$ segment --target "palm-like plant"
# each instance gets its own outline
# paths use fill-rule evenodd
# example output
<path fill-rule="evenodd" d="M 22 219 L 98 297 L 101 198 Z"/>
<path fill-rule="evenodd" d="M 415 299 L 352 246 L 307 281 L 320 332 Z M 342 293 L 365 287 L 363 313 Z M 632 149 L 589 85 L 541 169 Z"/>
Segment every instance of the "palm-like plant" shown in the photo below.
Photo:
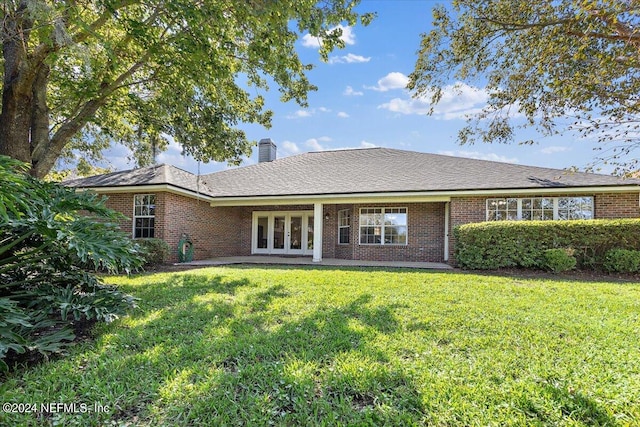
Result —
<path fill-rule="evenodd" d="M 104 270 L 112 273 L 127 272 L 140 267 L 142 260 L 139 247 L 120 231 L 117 223 L 122 216 L 106 207 L 102 198 L 87 192 L 76 192 L 59 184 L 43 182 L 26 175 L 27 165 L 0 155 L 0 369 L 8 368 L 2 360 L 10 350 L 20 353 L 30 349 L 46 354 L 59 351 L 74 337 L 69 324 L 74 320 L 92 319 L 110 321 L 135 304 L 134 299 L 109 286 L 104 285 L 91 270 Z"/>

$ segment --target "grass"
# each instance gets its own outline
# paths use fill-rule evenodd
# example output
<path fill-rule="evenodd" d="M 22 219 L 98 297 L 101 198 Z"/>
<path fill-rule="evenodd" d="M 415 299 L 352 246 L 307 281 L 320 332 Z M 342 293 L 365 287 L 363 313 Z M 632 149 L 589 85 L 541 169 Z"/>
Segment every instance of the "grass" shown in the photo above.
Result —
<path fill-rule="evenodd" d="M 11 373 L 0 386 L 2 402 L 27 403 L 57 402 L 108 406 L 107 412 L 69 413 L 0 414 L 0 425 L 258 425 L 435 425 L 439 426 L 536 425 L 640 425 L 640 283 L 611 283 L 416 271 L 355 270 L 312 268 L 260 268 L 226 267 L 108 279 L 141 299 L 140 308 L 128 317 L 97 329 L 95 340 L 75 346 L 68 357 Z"/>

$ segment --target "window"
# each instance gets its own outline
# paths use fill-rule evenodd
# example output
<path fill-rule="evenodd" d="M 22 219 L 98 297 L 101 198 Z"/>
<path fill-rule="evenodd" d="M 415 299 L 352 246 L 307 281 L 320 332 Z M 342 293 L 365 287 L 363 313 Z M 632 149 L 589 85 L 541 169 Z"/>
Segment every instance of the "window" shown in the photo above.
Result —
<path fill-rule="evenodd" d="M 154 238 L 155 218 L 155 195 L 151 194 L 145 195 L 134 195 L 134 238 Z"/>
<path fill-rule="evenodd" d="M 593 197 L 532 197 L 530 198 L 503 198 L 487 199 L 487 207 L 486 216 L 488 221 L 511 220 L 558 220 L 589 219 L 593 219 Z"/>
<path fill-rule="evenodd" d="M 350 244 L 350 234 L 351 216 L 351 212 L 348 208 L 344 210 L 338 210 L 338 238 L 339 236 L 338 244 Z"/>
<path fill-rule="evenodd" d="M 360 244 L 389 245 L 407 245 L 407 208 L 362 208 L 360 211 Z"/>
<path fill-rule="evenodd" d="M 518 199 L 512 198 L 506 198 L 502 199 L 487 199 L 487 220 L 491 221 L 502 220 L 514 220 L 518 219 L 517 214 L 517 204 Z"/>
<path fill-rule="evenodd" d="M 593 197 L 572 197 L 570 198 L 558 198 L 558 219 L 562 220 L 585 219 L 593 219 Z"/>
<path fill-rule="evenodd" d="M 520 218 L 524 220 L 554 220 L 554 198 L 521 198 L 522 208 L 522 213 Z"/>

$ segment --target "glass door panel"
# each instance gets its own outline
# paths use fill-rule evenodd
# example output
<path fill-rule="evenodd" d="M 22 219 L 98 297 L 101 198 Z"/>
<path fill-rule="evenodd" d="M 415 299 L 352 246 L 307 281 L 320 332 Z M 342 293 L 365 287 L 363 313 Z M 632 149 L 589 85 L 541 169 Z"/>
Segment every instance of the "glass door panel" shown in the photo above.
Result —
<path fill-rule="evenodd" d="M 314 242 L 314 233 L 313 229 L 314 225 L 314 217 L 312 216 L 308 216 L 307 225 L 307 251 L 311 252 L 312 254 Z"/>
<path fill-rule="evenodd" d="M 273 237 L 273 250 L 285 250 L 285 231 L 286 216 L 274 216 Z"/>
<path fill-rule="evenodd" d="M 289 250 L 302 250 L 302 216 L 292 216 L 290 217 Z"/>
<path fill-rule="evenodd" d="M 269 220 L 268 216 L 261 216 L 257 218 L 256 237 L 256 249 L 268 249 L 268 226 Z"/>

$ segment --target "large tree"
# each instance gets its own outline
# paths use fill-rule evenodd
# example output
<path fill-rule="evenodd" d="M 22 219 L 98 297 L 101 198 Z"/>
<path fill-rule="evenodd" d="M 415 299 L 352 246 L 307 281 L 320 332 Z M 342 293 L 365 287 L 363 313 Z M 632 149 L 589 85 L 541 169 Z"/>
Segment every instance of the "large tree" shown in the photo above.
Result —
<path fill-rule="evenodd" d="M 576 132 L 610 145 L 599 145 L 603 151 L 598 161 L 611 162 L 623 167 L 617 171 L 632 167 L 638 162 L 628 154 L 640 145 L 640 3 L 636 0 L 569 0 L 547 1 L 515 0 L 455 0 L 451 5 L 435 7 L 433 11 L 433 29 L 422 36 L 421 47 L 415 69 L 410 78 L 409 88 L 415 90 L 415 96 L 428 98 L 434 106 L 440 100 L 444 90 L 456 80 L 484 85 L 489 97 L 487 108 L 469 118 L 467 125 L 460 132 L 460 142 L 511 142 L 514 137 L 514 126 L 531 126 L 548 135 L 565 131 Z"/>
<path fill-rule="evenodd" d="M 163 148 L 168 136 L 175 138 L 188 153 L 201 160 L 228 160 L 236 162 L 251 150 L 251 143 L 237 126 L 241 121 L 269 125 L 272 112 L 265 109 L 262 93 L 268 89 L 268 83 L 278 86 L 283 100 L 293 100 L 305 106 L 307 93 L 315 88 L 304 75 L 311 66 L 301 63 L 294 46 L 300 34 L 308 32 L 323 39 L 321 56 L 342 45 L 340 23 L 368 22 L 372 15 L 360 15 L 353 10 L 358 0 L 141 0 L 5 0 L 1 3 L 3 59 L 2 111 L 0 115 L 0 153 L 31 164 L 31 174 L 42 178 L 55 164 L 57 159 L 72 149 L 85 158 L 95 157 L 113 142 L 125 143 L 140 157 L 149 156 L 150 147 Z"/>

